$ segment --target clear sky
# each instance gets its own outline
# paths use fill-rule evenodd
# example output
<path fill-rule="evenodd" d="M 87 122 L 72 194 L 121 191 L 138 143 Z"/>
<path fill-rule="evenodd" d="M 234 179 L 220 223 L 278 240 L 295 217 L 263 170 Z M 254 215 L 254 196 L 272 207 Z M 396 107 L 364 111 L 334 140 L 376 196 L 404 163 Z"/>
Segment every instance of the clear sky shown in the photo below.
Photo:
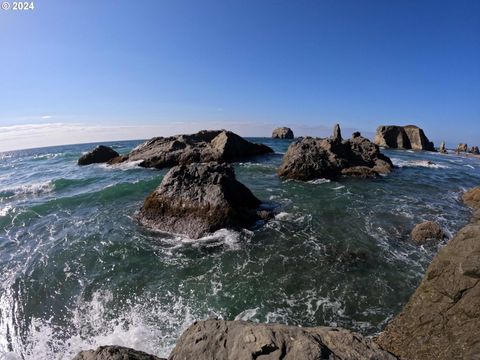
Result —
<path fill-rule="evenodd" d="M 336 121 L 349 130 L 358 129 L 370 134 L 381 124 L 418 124 L 436 142 L 444 139 L 452 146 L 461 141 L 480 145 L 480 1 L 473 0 L 201 0 L 34 0 L 34 11 L 0 11 L 0 150 L 82 142 L 142 138 L 194 131 L 204 128 L 229 128 L 245 136 L 269 136 L 274 126 L 290 125 L 297 135 L 323 135 Z"/>

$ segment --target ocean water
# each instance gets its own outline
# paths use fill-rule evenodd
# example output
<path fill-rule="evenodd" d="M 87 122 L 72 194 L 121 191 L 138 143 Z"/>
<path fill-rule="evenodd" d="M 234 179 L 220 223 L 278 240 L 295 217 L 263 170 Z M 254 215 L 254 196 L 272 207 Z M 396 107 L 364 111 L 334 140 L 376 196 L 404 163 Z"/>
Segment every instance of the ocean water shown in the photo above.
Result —
<path fill-rule="evenodd" d="M 195 320 L 213 317 L 311 326 L 318 325 L 340 326 L 369 335 L 379 332 L 390 318 L 402 308 L 418 284 L 431 258 L 448 239 L 437 247 L 419 247 L 409 243 L 408 234 L 414 225 L 424 220 L 438 220 L 450 238 L 469 218 L 470 210 L 460 203 L 459 196 L 463 191 L 480 183 L 480 160 L 425 152 L 385 151 L 397 167 L 392 174 L 373 180 L 348 179 L 339 181 L 318 180 L 305 183 L 278 179 L 275 172 L 290 141 L 252 138 L 271 146 L 276 153 L 235 164 L 237 178 L 251 189 L 256 196 L 277 208 L 277 217 L 264 227 L 243 231 L 223 230 L 197 241 L 175 236 L 151 232 L 138 225 L 133 217 L 144 199 L 161 181 L 166 172 L 140 168 L 133 164 L 113 166 L 97 165 L 78 167 L 75 160 L 93 144 L 55 147 L 0 154 L 0 359 L 71 359 L 78 351 L 107 344 L 124 345 L 162 356 L 168 355 L 180 333 Z M 140 142 L 110 142 L 119 153 L 126 153 Z"/>

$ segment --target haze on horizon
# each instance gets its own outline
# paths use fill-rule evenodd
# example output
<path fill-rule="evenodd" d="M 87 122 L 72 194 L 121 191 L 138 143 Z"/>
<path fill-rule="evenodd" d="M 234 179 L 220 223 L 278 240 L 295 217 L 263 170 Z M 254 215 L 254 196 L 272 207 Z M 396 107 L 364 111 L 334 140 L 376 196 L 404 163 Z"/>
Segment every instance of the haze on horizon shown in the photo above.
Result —
<path fill-rule="evenodd" d="M 192 132 L 202 129 L 226 128 L 245 136 L 269 136 L 275 126 L 290 126 L 297 135 L 326 135 L 335 123 L 340 123 L 346 136 L 353 130 L 360 130 L 370 136 L 380 124 L 419 125 L 437 146 L 444 139 L 451 148 L 461 141 L 480 146 L 480 2 L 472 0 L 447 0 L 401 1 L 365 0 L 234 1 L 150 0 L 139 2 L 120 0 L 87 0 L 72 2 L 48 0 L 34 0 L 36 10 L 20 12 L 0 10 L 0 39 L 2 46 L 0 61 L 0 151 L 75 143 L 135 139 Z"/>

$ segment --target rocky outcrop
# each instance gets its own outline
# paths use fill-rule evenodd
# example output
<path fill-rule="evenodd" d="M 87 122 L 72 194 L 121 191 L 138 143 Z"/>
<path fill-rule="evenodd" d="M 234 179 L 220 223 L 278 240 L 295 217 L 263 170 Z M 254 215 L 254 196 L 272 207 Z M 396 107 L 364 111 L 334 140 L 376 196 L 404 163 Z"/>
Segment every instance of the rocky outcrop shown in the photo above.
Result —
<path fill-rule="evenodd" d="M 273 131 L 272 136 L 272 138 L 279 139 L 292 139 L 294 138 L 294 134 L 292 130 L 290 128 L 286 127 L 280 127 L 282 128 L 277 128 Z"/>
<path fill-rule="evenodd" d="M 180 135 L 169 137 L 160 137 L 154 138 L 140 145 L 127 155 L 113 159 L 110 163 L 116 163 L 128 161 L 140 161 L 139 166 L 159 169 L 177 165 L 195 163 L 199 162 L 204 163 L 214 161 L 223 163 L 230 162 L 249 157 L 273 152 L 273 150 L 266 145 L 253 143 L 246 140 L 232 132 L 224 130 L 220 130 L 210 131 L 204 130 L 195 134 L 189 135 Z"/>
<path fill-rule="evenodd" d="M 472 146 L 470 150 L 471 155 L 472 154 L 479 155 L 480 153 L 478 146 Z"/>
<path fill-rule="evenodd" d="M 256 223 L 256 221 L 269 219 L 271 213 L 265 209 L 260 209 L 261 202 L 252 194 L 248 188 L 236 180 L 233 167 L 228 164 L 220 164 L 212 162 L 175 166 L 167 173 L 159 187 L 147 197 L 137 217 L 145 225 L 150 228 L 161 231 L 186 235 L 192 238 L 198 238 L 222 228 L 229 227 L 246 227 Z"/>
<path fill-rule="evenodd" d="M 422 129 L 414 125 L 402 126 L 389 125 L 389 126 L 382 125 L 377 128 L 374 142 L 379 146 L 387 148 L 406 149 L 420 150 L 435 151 L 434 144 L 427 138 Z"/>
<path fill-rule="evenodd" d="M 124 347 L 118 346 L 101 346 L 95 350 L 91 350 L 83 351 L 76 355 L 72 360 L 165 360 L 149 354 L 139 351 Z"/>
<path fill-rule="evenodd" d="M 445 236 L 443 231 L 439 224 L 435 222 L 431 221 L 427 221 L 417 224 L 411 232 L 411 237 L 412 241 L 419 245 L 423 244 L 429 240 L 442 240 Z"/>
<path fill-rule="evenodd" d="M 379 152 L 379 147 L 360 135 L 345 141 L 341 140 L 340 128 L 335 127 L 334 136 L 329 138 L 316 138 L 308 137 L 300 139 L 290 145 L 278 172 L 280 176 L 292 179 L 305 181 L 320 178 L 334 179 L 343 175 L 347 176 L 372 177 L 390 172 L 393 167 L 390 159 Z"/>
<path fill-rule="evenodd" d="M 105 163 L 119 156 L 117 152 L 111 148 L 103 145 L 100 145 L 91 151 L 81 156 L 78 160 L 78 165 L 87 165 L 95 163 Z"/>
<path fill-rule="evenodd" d="M 480 327 L 480 188 L 476 188 L 464 194 L 463 199 L 465 203 L 477 209 L 470 223 L 459 231 L 455 237 L 436 255 L 429 267 L 420 285 L 400 314 L 393 319 L 387 326 L 384 332 L 379 335 L 377 343 L 403 359 L 419 360 L 428 359 L 450 360 L 455 359 L 480 359 L 479 331 Z"/>
<path fill-rule="evenodd" d="M 445 142 L 446 141 L 442 141 L 442 142 L 438 150 L 438 152 L 443 153 L 447 153 Z"/>
<path fill-rule="evenodd" d="M 463 143 L 461 143 L 457 146 L 456 151 L 457 153 L 464 152 L 468 152 L 468 145 Z"/>
<path fill-rule="evenodd" d="M 393 360 L 397 358 L 383 350 L 370 339 L 346 330 L 324 327 L 306 328 L 274 324 L 258 324 L 241 321 L 206 320 L 194 323 L 182 334 L 168 360 L 182 360 L 186 359 L 205 360 L 228 360 L 232 359 L 239 360 L 263 359 L 268 360 L 294 359 L 303 360 L 331 359 L 354 360 Z"/>

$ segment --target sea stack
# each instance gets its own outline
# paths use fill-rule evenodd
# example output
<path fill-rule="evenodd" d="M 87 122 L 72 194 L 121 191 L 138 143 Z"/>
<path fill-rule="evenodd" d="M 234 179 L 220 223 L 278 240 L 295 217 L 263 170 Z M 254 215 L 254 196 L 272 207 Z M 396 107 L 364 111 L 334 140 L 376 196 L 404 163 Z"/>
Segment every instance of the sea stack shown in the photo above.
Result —
<path fill-rule="evenodd" d="M 456 151 L 457 153 L 466 152 L 468 151 L 468 145 L 465 143 L 461 143 L 457 146 Z"/>
<path fill-rule="evenodd" d="M 103 145 L 99 145 L 91 151 L 81 156 L 78 160 L 78 165 L 87 165 L 97 163 L 105 163 L 119 156 L 117 152 L 111 148 Z"/>
<path fill-rule="evenodd" d="M 292 139 L 294 138 L 294 134 L 292 130 L 290 128 L 286 127 L 281 127 L 275 129 L 272 134 L 272 138 L 279 139 Z"/>
<path fill-rule="evenodd" d="M 435 151 L 434 144 L 427 137 L 422 129 L 414 125 L 403 126 L 389 125 L 382 125 L 377 128 L 374 141 L 377 145 L 385 148 L 404 149 Z"/>
<path fill-rule="evenodd" d="M 479 155 L 480 153 L 478 146 L 472 146 L 470 150 L 471 155 L 472 154 Z"/>
<path fill-rule="evenodd" d="M 440 146 L 438 150 L 441 153 L 447 153 L 445 142 L 446 141 L 442 141 Z"/>
<path fill-rule="evenodd" d="M 266 220 L 271 216 L 271 212 L 261 208 L 261 201 L 254 196 L 248 188 L 236 180 L 233 167 L 229 164 L 221 164 L 214 162 L 175 166 L 167 173 L 159 187 L 147 197 L 137 217 L 142 224 L 155 230 L 177 234 L 181 234 L 196 239 L 223 228 L 242 227 L 248 227 L 254 224 L 259 220 Z"/>

